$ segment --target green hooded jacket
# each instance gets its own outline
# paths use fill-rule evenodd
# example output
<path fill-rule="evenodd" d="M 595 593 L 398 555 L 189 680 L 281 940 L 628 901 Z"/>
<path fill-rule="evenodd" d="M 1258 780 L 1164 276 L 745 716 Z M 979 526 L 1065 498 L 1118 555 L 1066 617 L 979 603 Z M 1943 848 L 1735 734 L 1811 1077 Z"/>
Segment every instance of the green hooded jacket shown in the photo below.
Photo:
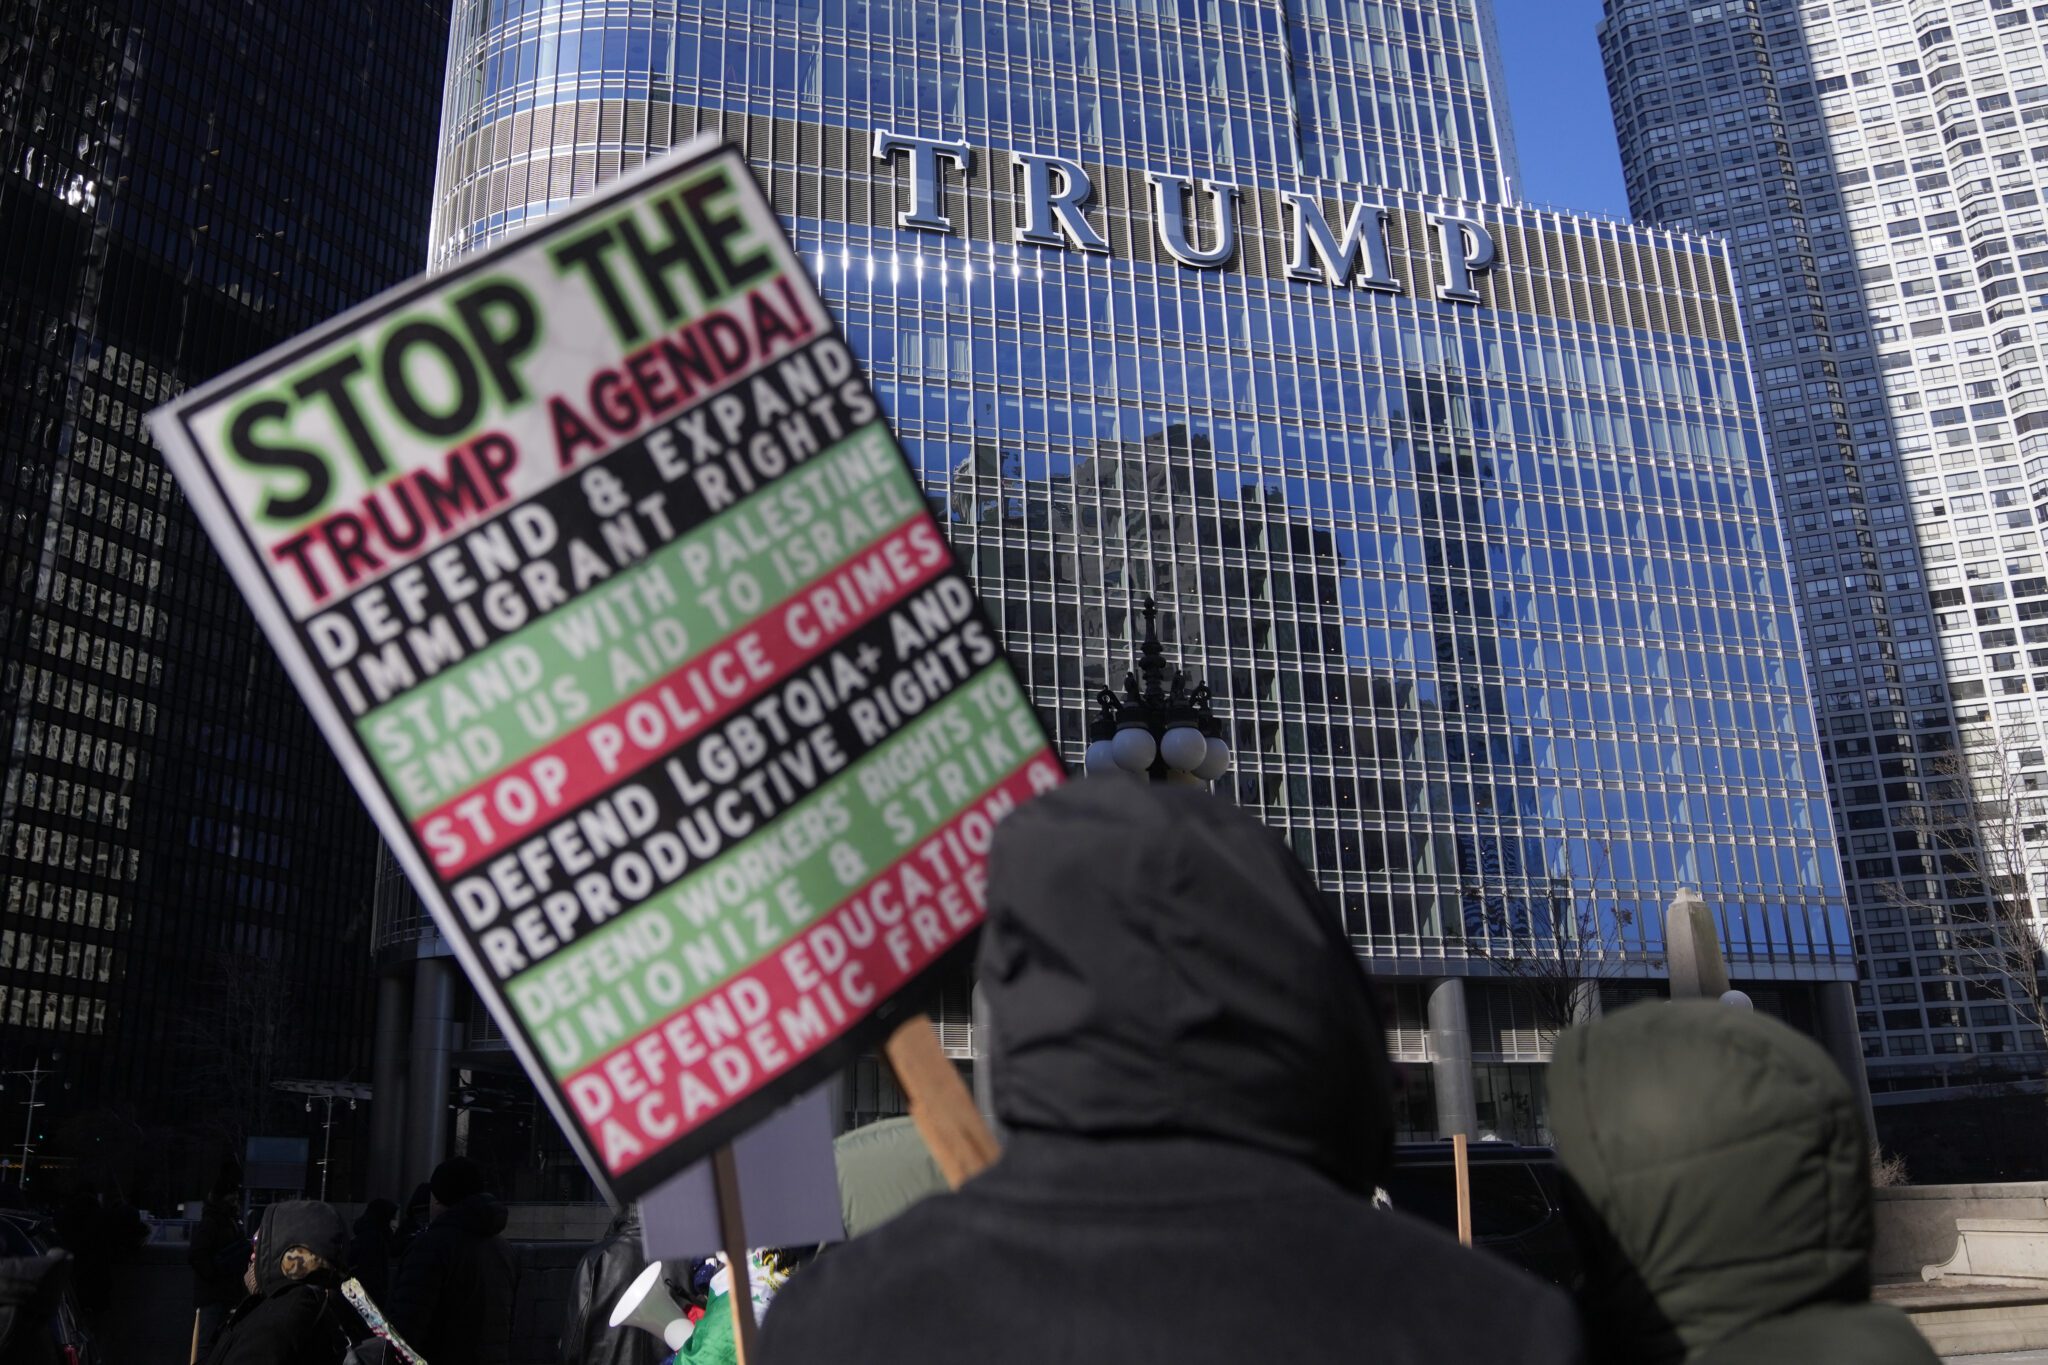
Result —
<path fill-rule="evenodd" d="M 1582 1308 L 1594 1365 L 1938 1365 L 1932 1350 L 1902 1314 L 1870 1302 L 1873 1220 L 1867 1131 L 1850 1087 L 1822 1048 L 1775 1019 L 1711 1002 L 1650 1002 L 1567 1032 L 1558 1039 L 1549 1076 L 1552 1129 L 1585 1262 Z"/>

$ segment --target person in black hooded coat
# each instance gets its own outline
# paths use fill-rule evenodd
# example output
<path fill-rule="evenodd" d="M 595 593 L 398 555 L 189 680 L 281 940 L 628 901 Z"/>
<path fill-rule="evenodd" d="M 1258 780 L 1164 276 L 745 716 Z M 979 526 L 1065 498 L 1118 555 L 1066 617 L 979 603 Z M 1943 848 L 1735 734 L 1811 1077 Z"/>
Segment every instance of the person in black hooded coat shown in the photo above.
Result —
<path fill-rule="evenodd" d="M 354 1225 L 350 1249 L 350 1262 L 355 1275 L 372 1301 L 382 1303 L 388 1299 L 395 1238 L 393 1221 L 398 1212 L 396 1204 L 388 1199 L 372 1199 Z"/>
<path fill-rule="evenodd" d="M 782 1292 L 763 1321 L 761 1356 L 766 1365 L 1008 1365 L 1374 1361 L 1374 1365 L 1563 1365 L 1580 1359 L 1579 1330 L 1563 1295 L 1399 1212 L 1374 1210 L 1370 1197 L 1392 1154 L 1391 1073 L 1370 987 L 1331 910 L 1282 840 L 1246 815 L 1202 792 L 1094 779 L 1024 805 L 997 830 L 978 970 L 994 1025 L 992 1075 L 996 1112 L 1011 1134 L 999 1162 L 955 1194 L 928 1199 L 877 1231 L 826 1254 Z"/>
<path fill-rule="evenodd" d="M 250 1261 L 251 1243 L 243 1224 L 241 1209 L 241 1170 L 239 1164 L 228 1160 L 219 1170 L 188 1248 L 187 1259 L 193 1273 L 199 1350 L 202 1357 L 209 1352 L 228 1316 L 245 1297 L 244 1276 Z"/>
<path fill-rule="evenodd" d="M 499 1235 L 508 1224 L 508 1209 L 488 1192 L 484 1174 L 474 1161 L 457 1155 L 439 1164 L 431 1178 L 433 1221 L 408 1247 L 393 1277 L 389 1315 L 393 1326 L 432 1365 L 504 1365 L 509 1360 L 515 1274 L 510 1256 Z"/>
<path fill-rule="evenodd" d="M 289 1201 L 267 1207 L 255 1240 L 252 1269 L 255 1291 L 229 1317 L 207 1359 L 209 1365 L 339 1365 L 352 1344 L 369 1336 L 367 1328 L 339 1291 L 345 1275 L 349 1234 L 346 1222 L 330 1205 L 315 1201 Z"/>

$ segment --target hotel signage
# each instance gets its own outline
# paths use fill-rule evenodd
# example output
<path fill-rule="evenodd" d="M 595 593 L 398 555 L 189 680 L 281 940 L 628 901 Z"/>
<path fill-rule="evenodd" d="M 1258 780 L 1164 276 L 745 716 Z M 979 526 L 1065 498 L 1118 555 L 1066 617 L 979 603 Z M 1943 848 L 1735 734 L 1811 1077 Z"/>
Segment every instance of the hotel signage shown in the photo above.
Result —
<path fill-rule="evenodd" d="M 1289 278 L 1388 293 L 1404 292 L 1404 283 L 1393 274 L 1387 242 L 1388 209 L 1368 203 L 1352 204 L 1339 232 L 1328 220 L 1316 195 L 1283 191 L 1289 247 L 1284 271 Z M 1011 183 L 1018 197 L 1013 241 L 1047 248 L 1108 254 L 1109 244 L 1086 215 L 1094 190 L 1086 169 L 1073 159 L 1037 153 L 1009 152 Z M 1165 173 L 1147 172 L 1155 229 L 1163 249 L 1184 267 L 1213 270 L 1227 266 L 1236 256 L 1238 186 L 1214 180 L 1191 181 Z M 946 209 L 945 187 L 948 174 L 971 175 L 976 151 L 964 141 L 919 137 L 877 128 L 872 144 L 875 160 L 908 166 L 911 204 L 896 215 L 899 228 L 946 234 L 956 231 Z M 1449 302 L 1481 303 L 1475 281 L 1501 263 L 1498 248 L 1490 229 L 1472 218 L 1444 213 L 1427 214 L 1437 266 L 1436 298 Z M 1191 198 L 1204 205 L 1190 211 Z"/>

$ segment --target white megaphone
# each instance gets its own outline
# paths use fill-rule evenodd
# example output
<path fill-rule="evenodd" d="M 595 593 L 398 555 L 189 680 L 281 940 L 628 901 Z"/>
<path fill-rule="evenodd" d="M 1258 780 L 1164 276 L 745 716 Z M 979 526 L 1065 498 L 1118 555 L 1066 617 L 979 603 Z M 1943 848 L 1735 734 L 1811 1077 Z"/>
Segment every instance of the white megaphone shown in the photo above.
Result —
<path fill-rule="evenodd" d="M 618 1298 L 609 1320 L 609 1327 L 616 1328 L 629 1326 L 644 1330 L 662 1340 L 671 1351 L 679 1351 L 691 1336 L 694 1326 L 683 1307 L 676 1302 L 663 1280 L 663 1264 L 658 1260 L 648 1265 Z"/>

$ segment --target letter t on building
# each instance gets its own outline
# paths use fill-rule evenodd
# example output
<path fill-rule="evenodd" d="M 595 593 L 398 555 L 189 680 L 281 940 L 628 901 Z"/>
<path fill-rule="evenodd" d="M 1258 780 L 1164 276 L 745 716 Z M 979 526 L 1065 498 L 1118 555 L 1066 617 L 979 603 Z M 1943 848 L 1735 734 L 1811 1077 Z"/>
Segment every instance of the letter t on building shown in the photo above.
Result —
<path fill-rule="evenodd" d="M 879 128 L 874 133 L 874 160 L 888 162 L 897 152 L 908 152 L 911 172 L 911 208 L 897 215 L 897 224 L 904 228 L 947 233 L 955 230 L 946 212 L 938 165 L 941 156 L 953 163 L 964 175 L 972 171 L 973 154 L 970 144 L 898 134 Z"/>

